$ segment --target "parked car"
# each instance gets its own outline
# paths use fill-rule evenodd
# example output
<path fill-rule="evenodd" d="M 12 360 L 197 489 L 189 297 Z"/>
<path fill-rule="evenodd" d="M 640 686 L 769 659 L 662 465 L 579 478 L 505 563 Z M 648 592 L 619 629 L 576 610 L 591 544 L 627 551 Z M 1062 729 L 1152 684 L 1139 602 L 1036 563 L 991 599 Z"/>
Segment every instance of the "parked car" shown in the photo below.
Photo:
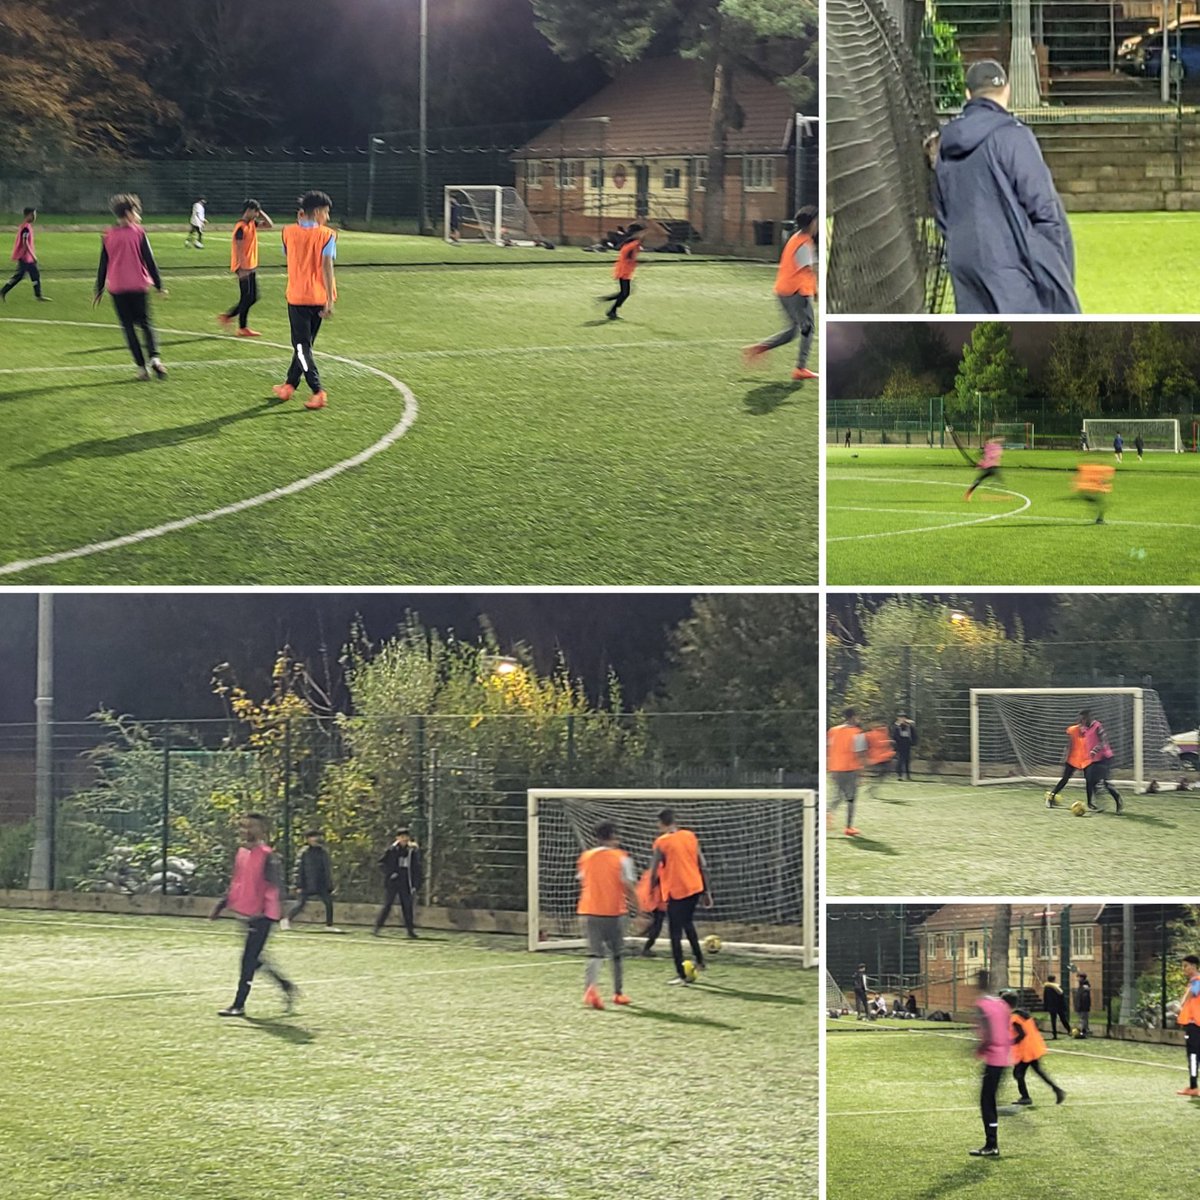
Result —
<path fill-rule="evenodd" d="M 1162 27 L 1126 41 L 1122 46 L 1118 56 L 1118 67 L 1128 73 L 1150 78 L 1158 78 L 1161 71 L 1162 49 Z M 1184 79 L 1200 76 L 1200 19 L 1190 18 L 1169 27 L 1170 61 L 1180 63 Z"/>

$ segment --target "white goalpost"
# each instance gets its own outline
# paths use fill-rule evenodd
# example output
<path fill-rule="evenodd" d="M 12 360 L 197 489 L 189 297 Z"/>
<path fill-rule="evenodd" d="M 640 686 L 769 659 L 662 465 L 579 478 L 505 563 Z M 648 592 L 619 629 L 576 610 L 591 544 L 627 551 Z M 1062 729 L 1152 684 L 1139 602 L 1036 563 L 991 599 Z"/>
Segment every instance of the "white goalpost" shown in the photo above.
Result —
<path fill-rule="evenodd" d="M 1034 449 L 1034 424 L 1029 422 L 993 422 L 991 437 L 1003 437 L 1005 449 Z"/>
<path fill-rule="evenodd" d="M 639 876 L 649 865 L 660 810 L 672 808 L 680 825 L 696 832 L 706 859 L 713 909 L 696 909 L 701 935 L 717 933 L 726 949 L 800 957 L 806 967 L 816 964 L 817 799 L 815 791 L 794 789 L 580 789 L 544 788 L 528 790 L 528 950 L 582 948 L 576 869 L 579 853 L 593 845 L 595 825 L 608 820 L 617 826 L 622 847 L 633 857 Z"/>
<path fill-rule="evenodd" d="M 1125 449 L 1132 452 L 1134 448 L 1134 440 L 1140 431 L 1146 451 L 1184 452 L 1178 419 L 1102 419 L 1088 418 L 1083 420 L 1083 430 L 1087 437 L 1089 447 L 1093 450 L 1109 449 L 1116 434 L 1122 434 Z"/>
<path fill-rule="evenodd" d="M 451 243 L 489 243 L 499 246 L 550 246 L 515 188 L 490 185 L 476 186 L 448 186 L 444 188 L 443 207 L 444 241 Z"/>
<path fill-rule="evenodd" d="M 1077 722 L 1080 710 L 1086 708 L 1103 724 L 1114 755 L 1110 765 L 1114 782 L 1144 792 L 1149 780 L 1178 773 L 1178 762 L 1165 750 L 1172 733 L 1157 691 L 1136 687 L 1099 688 L 974 688 L 970 690 L 970 732 L 972 784 L 1032 783 L 1052 785 L 1061 777 L 1065 758 L 1066 728 Z"/>

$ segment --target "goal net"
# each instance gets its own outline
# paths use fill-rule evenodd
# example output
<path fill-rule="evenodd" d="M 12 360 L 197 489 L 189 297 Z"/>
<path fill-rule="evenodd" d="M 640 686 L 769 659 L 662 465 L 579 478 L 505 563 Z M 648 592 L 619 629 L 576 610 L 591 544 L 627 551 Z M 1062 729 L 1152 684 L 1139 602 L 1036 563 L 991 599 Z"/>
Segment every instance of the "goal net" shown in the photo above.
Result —
<path fill-rule="evenodd" d="M 444 188 L 444 237 L 447 242 L 486 242 L 503 246 L 545 246 L 549 244 L 515 188 L 499 186 L 456 186 Z"/>
<path fill-rule="evenodd" d="M 817 866 L 816 797 L 813 791 L 782 789 L 533 789 L 528 792 L 528 872 L 529 950 L 583 946 L 581 918 L 575 913 L 579 892 L 575 867 L 581 851 L 594 845 L 594 827 L 607 820 L 617 825 L 621 845 L 632 856 L 639 876 L 649 866 L 659 813 L 669 806 L 681 825 L 697 833 L 706 862 L 713 907 L 696 909 L 700 935 L 717 934 L 728 949 L 799 955 L 807 967 L 817 962 L 815 880 Z M 631 940 L 644 921 L 640 916 L 630 927 Z"/>
<path fill-rule="evenodd" d="M 1005 449 L 1034 449 L 1034 423 L 1008 422 L 997 422 L 992 424 L 991 437 L 1003 438 Z"/>
<path fill-rule="evenodd" d="M 1083 420 L 1083 429 L 1092 450 L 1109 448 L 1118 432 L 1122 435 L 1126 449 L 1133 450 L 1135 439 L 1140 432 L 1146 450 L 1163 451 L 1182 453 L 1183 447 L 1178 419 L 1090 419 Z"/>
<path fill-rule="evenodd" d="M 847 1004 L 845 995 L 827 968 L 825 974 L 825 1005 L 827 1011 L 838 1011 L 853 1007 Z"/>
<path fill-rule="evenodd" d="M 1061 776 L 1066 755 L 1066 728 L 1077 722 L 1080 710 L 1086 708 L 1103 724 L 1114 755 L 1111 764 L 1113 781 L 1143 791 L 1148 781 L 1178 773 L 1178 761 L 1164 750 L 1172 734 L 1157 691 L 1140 688 L 1035 688 L 1031 689 L 970 689 L 970 715 L 972 780 L 973 784 L 1020 783 L 1054 784 Z M 1082 782 L 1080 772 L 1072 782 Z"/>
<path fill-rule="evenodd" d="M 929 90 L 899 30 L 879 0 L 828 0 L 825 16 L 829 129 L 827 160 L 829 209 L 828 309 L 834 313 L 890 312 L 895 313 L 941 312 L 945 287 L 941 238 L 933 222 L 929 160 L 924 147 L 940 128 Z"/>

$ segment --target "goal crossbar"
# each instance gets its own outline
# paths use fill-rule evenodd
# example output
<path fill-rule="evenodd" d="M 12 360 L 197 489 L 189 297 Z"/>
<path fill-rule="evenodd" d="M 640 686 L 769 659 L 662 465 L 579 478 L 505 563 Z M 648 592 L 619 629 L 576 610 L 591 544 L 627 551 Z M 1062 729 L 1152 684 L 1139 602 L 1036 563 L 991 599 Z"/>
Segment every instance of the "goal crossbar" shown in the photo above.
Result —
<path fill-rule="evenodd" d="M 679 806 L 680 823 L 698 831 L 711 873 L 726 879 L 716 891 L 712 927 L 729 950 L 800 957 L 806 967 L 816 965 L 817 797 L 812 789 L 764 788 L 632 788 L 536 788 L 527 790 L 528 854 L 528 949 L 532 951 L 583 947 L 575 914 L 575 859 L 590 843 L 591 825 L 597 814 L 620 821 L 622 811 L 637 825 L 645 844 L 626 845 L 640 869 L 649 864 L 652 816 L 664 805 Z M 798 896 L 798 914 L 790 907 L 779 940 L 758 940 L 753 931 L 760 921 L 772 922 L 772 915 L 756 911 L 781 899 L 780 893 Z M 746 895 L 736 895 L 741 861 L 725 861 L 748 836 L 760 839 L 747 871 L 763 862 L 772 865 L 746 884 Z M 770 813 L 769 827 L 751 828 L 738 824 L 739 813 L 748 818 Z M 544 824 L 562 814 L 568 804 L 579 809 L 571 822 L 558 822 L 552 832 Z M 719 831 L 727 825 L 737 828 L 738 838 L 723 844 Z M 570 879 L 569 895 L 563 882 Z M 545 924 L 555 927 L 548 935 Z"/>

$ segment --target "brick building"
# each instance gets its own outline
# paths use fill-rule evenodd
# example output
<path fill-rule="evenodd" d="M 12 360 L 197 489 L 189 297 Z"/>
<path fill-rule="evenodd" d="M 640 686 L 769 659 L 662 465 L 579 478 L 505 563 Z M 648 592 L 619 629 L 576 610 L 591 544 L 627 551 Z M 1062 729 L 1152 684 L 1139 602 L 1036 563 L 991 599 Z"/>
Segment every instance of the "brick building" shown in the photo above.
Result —
<path fill-rule="evenodd" d="M 553 240 L 591 241 L 615 226 L 641 218 L 685 222 L 699 231 L 703 220 L 711 99 L 711 73 L 700 64 L 675 57 L 640 62 L 629 67 L 606 87 L 515 152 L 516 188 L 545 234 Z M 797 135 L 795 106 L 782 88 L 744 72 L 735 76 L 733 92 L 743 116 L 739 127 L 729 131 L 726 154 L 724 219 L 720 230 L 703 230 L 704 245 L 747 246 L 770 234 L 770 244 L 779 244 L 782 223 L 790 218 L 800 203 L 816 203 L 817 136 Z M 797 201 L 797 178 L 805 195 Z"/>

